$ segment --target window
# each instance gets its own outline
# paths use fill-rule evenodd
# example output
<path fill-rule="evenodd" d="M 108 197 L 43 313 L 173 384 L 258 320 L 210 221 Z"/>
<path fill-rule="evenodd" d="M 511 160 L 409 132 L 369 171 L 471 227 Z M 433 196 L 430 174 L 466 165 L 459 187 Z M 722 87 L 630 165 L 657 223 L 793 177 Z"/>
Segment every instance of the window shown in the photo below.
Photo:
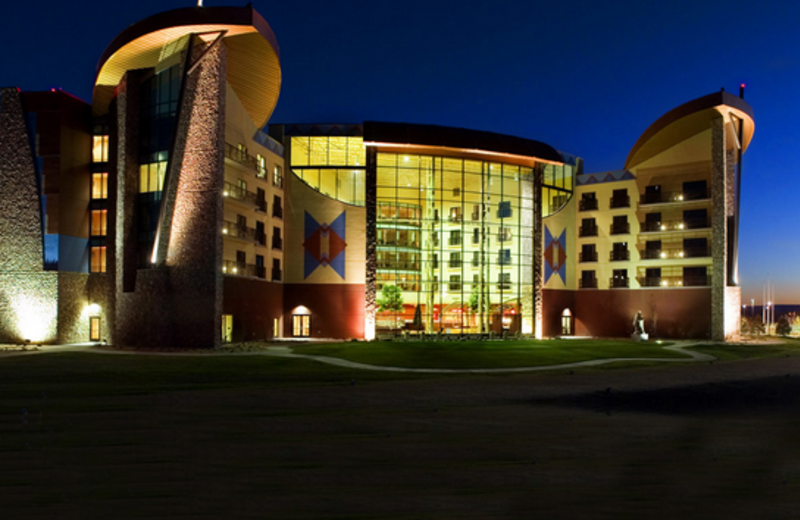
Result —
<path fill-rule="evenodd" d="M 283 182 L 282 167 L 276 164 L 273 169 L 273 185 L 277 187 L 282 188 L 283 186 Z"/>
<path fill-rule="evenodd" d="M 661 215 L 660 211 L 655 213 L 647 213 L 645 218 L 645 222 L 644 231 L 653 232 L 661 230 Z"/>
<path fill-rule="evenodd" d="M 612 276 L 611 283 L 611 288 L 624 288 L 628 287 L 628 280 L 627 269 L 615 269 Z"/>
<path fill-rule="evenodd" d="M 282 250 L 282 245 L 281 228 L 277 227 L 273 227 L 272 246 L 273 249 Z"/>
<path fill-rule="evenodd" d="M 648 204 L 657 203 L 661 202 L 661 185 L 653 185 L 651 186 L 647 186 L 645 191 L 644 202 Z"/>
<path fill-rule="evenodd" d="M 497 212 L 497 218 L 508 218 L 512 216 L 512 210 L 510 201 L 500 201 Z"/>
<path fill-rule="evenodd" d="M 580 229 L 579 234 L 582 237 L 597 236 L 598 232 L 596 222 L 594 218 L 583 218 Z"/>
<path fill-rule="evenodd" d="M 256 276 L 263 279 L 266 278 L 266 270 L 264 264 L 264 255 L 256 255 L 255 258 Z"/>
<path fill-rule="evenodd" d="M 106 236 L 107 232 L 107 210 L 103 209 L 104 210 L 92 210 L 91 215 L 92 219 L 91 236 Z"/>
<path fill-rule="evenodd" d="M 449 291 L 460 291 L 461 289 L 461 276 L 459 275 L 451 275 L 450 278 L 449 287 Z"/>
<path fill-rule="evenodd" d="M 281 264 L 280 259 L 274 258 L 272 260 L 272 275 L 271 277 L 272 281 L 281 281 L 282 279 Z"/>
<path fill-rule="evenodd" d="M 645 249 L 643 253 L 644 259 L 655 259 L 660 258 L 661 252 L 661 240 L 655 240 L 653 241 L 647 241 L 645 245 Z"/>
<path fill-rule="evenodd" d="M 498 265 L 511 265 L 512 261 L 511 254 L 511 249 L 502 249 L 498 251 Z"/>
<path fill-rule="evenodd" d="M 439 267 L 439 261 L 438 254 L 434 253 L 432 259 L 432 268 L 434 269 L 438 269 Z"/>
<path fill-rule="evenodd" d="M 580 262 L 597 262 L 597 253 L 595 244 L 583 244 L 581 247 Z"/>
<path fill-rule="evenodd" d="M 455 187 L 457 188 L 453 188 L 453 197 L 458 198 L 460 198 L 461 194 L 461 190 L 460 187 Z"/>
<path fill-rule="evenodd" d="M 582 271 L 581 273 L 580 288 L 597 288 L 597 282 L 594 269 L 590 271 Z"/>
<path fill-rule="evenodd" d="M 471 217 L 473 221 L 479 221 L 481 217 L 480 205 L 474 205 Z"/>
<path fill-rule="evenodd" d="M 108 151 L 109 135 L 94 135 L 93 138 L 93 162 L 97 163 L 102 162 L 108 162 Z"/>
<path fill-rule="evenodd" d="M 97 247 L 92 247 L 91 249 L 90 272 L 95 273 L 106 273 L 106 246 L 99 246 Z"/>
<path fill-rule="evenodd" d="M 501 227 L 498 232 L 498 242 L 506 242 L 511 241 L 512 237 L 512 233 L 511 228 Z"/>
<path fill-rule="evenodd" d="M 684 267 L 683 272 L 683 278 L 684 276 L 683 285 L 686 286 L 702 286 L 711 285 L 707 275 L 707 267 L 703 266 L 699 266 L 697 267 Z"/>
<path fill-rule="evenodd" d="M 696 210 L 685 210 L 683 213 L 683 218 L 686 229 L 695 229 L 708 227 L 707 209 L 698 209 Z"/>
<path fill-rule="evenodd" d="M 621 208 L 630 207 L 630 199 L 628 195 L 627 189 L 620 189 L 618 190 L 613 190 L 612 199 L 611 197 L 610 206 L 612 208 Z"/>
<path fill-rule="evenodd" d="M 683 242 L 684 257 L 690 258 L 695 257 L 703 257 L 711 255 L 708 250 L 707 239 L 705 238 L 686 238 Z"/>
<path fill-rule="evenodd" d="M 473 251 L 472 263 L 472 267 L 479 267 L 480 263 L 480 252 L 478 251 Z"/>
<path fill-rule="evenodd" d="M 449 266 L 450 269 L 460 268 L 462 264 L 461 257 L 461 253 L 459 252 L 453 252 L 455 253 L 450 253 Z"/>
<path fill-rule="evenodd" d="M 91 198 L 97 200 L 107 199 L 107 191 L 108 173 L 94 173 L 92 180 L 92 191 Z"/>
<path fill-rule="evenodd" d="M 511 290 L 511 273 L 499 273 L 498 280 L 498 290 L 504 291 Z"/>
<path fill-rule="evenodd" d="M 166 172 L 167 163 L 166 161 L 140 164 L 140 172 L 139 193 L 161 192 Z"/>
<path fill-rule="evenodd" d="M 642 281 L 641 285 L 647 287 L 656 287 L 661 285 L 661 268 L 646 268 L 645 271 L 645 277 Z"/>
<path fill-rule="evenodd" d="M 237 184 L 238 187 L 240 191 L 240 193 L 245 194 L 247 190 L 247 182 L 241 179 L 238 179 Z"/>
<path fill-rule="evenodd" d="M 451 206 L 449 216 L 450 214 L 450 221 L 453 222 L 461 222 L 462 219 L 461 214 L 461 207 L 459 206 L 457 207 L 452 207 Z"/>
<path fill-rule="evenodd" d="M 627 219 L 627 215 L 619 215 L 613 217 L 613 220 L 610 231 L 610 234 L 614 235 L 619 234 L 629 234 L 629 224 Z"/>
<path fill-rule="evenodd" d="M 462 241 L 462 237 L 461 232 L 460 230 L 452 230 L 454 231 L 450 231 L 449 241 L 449 245 L 452 246 L 457 246 L 461 245 Z"/>
<path fill-rule="evenodd" d="M 257 176 L 260 178 L 266 178 L 267 169 L 266 158 L 257 153 L 256 158 L 256 164 Z"/>
<path fill-rule="evenodd" d="M 296 314 L 292 316 L 293 327 L 292 328 L 292 333 L 294 337 L 310 337 L 310 320 L 311 316 L 302 314 Z"/>
<path fill-rule="evenodd" d="M 280 196 L 274 195 L 273 200 L 273 207 L 272 216 L 278 218 L 283 218 L 282 203 Z"/>
<path fill-rule="evenodd" d="M 683 201 L 689 201 L 707 198 L 707 185 L 705 180 L 698 181 L 683 182 Z"/>
<path fill-rule="evenodd" d="M 595 192 L 589 192 L 587 193 L 583 193 L 579 205 L 579 211 L 589 211 L 598 209 L 598 203 Z"/>
<path fill-rule="evenodd" d="M 474 228 L 473 231 L 472 244 L 479 244 L 480 242 L 480 228 Z"/>
<path fill-rule="evenodd" d="M 611 252 L 610 259 L 612 261 L 625 261 L 629 260 L 629 253 L 628 246 L 627 242 L 619 242 L 613 244 L 613 248 Z"/>

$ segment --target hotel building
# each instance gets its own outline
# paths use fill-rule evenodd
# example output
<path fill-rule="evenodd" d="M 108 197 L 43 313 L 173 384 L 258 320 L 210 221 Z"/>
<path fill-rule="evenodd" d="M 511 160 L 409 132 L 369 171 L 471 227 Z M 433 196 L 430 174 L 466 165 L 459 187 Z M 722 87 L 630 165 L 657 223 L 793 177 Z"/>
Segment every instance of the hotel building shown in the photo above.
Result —
<path fill-rule="evenodd" d="M 493 133 L 428 125 L 366 121 L 347 124 L 268 124 L 282 84 L 278 41 L 264 19 L 249 6 L 186 8 L 158 14 L 130 26 L 116 37 L 101 56 L 91 105 L 62 92 L 0 91 L 0 189 L 5 195 L 0 220 L 0 342 L 71 342 L 103 339 L 119 345 L 215 347 L 222 342 L 289 337 L 372 338 L 384 334 L 484 334 L 541 337 L 561 335 L 628 336 L 635 312 L 643 312 L 648 330 L 658 337 L 731 337 L 738 332 L 740 297 L 737 278 L 738 195 L 742 158 L 754 131 L 752 109 L 739 97 L 720 91 L 673 109 L 643 132 L 620 171 L 584 174 L 582 160 L 541 142 Z"/>

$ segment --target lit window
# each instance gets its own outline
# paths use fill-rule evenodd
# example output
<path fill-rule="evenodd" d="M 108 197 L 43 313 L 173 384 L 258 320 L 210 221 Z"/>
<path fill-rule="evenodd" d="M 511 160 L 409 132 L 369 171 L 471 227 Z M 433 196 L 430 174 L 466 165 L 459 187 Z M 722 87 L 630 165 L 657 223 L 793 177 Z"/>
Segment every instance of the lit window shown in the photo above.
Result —
<path fill-rule="evenodd" d="M 100 323 L 101 323 L 99 316 L 91 316 L 90 319 L 90 338 L 89 336 L 90 341 L 100 341 L 101 337 Z"/>
<path fill-rule="evenodd" d="M 108 173 L 94 173 L 92 181 L 92 199 L 107 199 L 107 191 Z"/>
<path fill-rule="evenodd" d="M 506 242 L 511 240 L 512 238 L 512 232 L 510 228 L 502 227 L 499 229 L 498 236 L 498 241 L 501 242 Z"/>
<path fill-rule="evenodd" d="M 273 173 L 273 185 L 277 187 L 283 187 L 283 180 L 282 169 L 280 165 L 275 165 Z"/>
<path fill-rule="evenodd" d="M 107 232 L 107 210 L 92 210 L 92 219 L 91 236 L 106 236 Z"/>
<path fill-rule="evenodd" d="M 166 172 L 167 162 L 165 161 L 164 161 L 140 165 L 140 172 L 139 193 L 159 192 L 162 191 Z"/>
<path fill-rule="evenodd" d="M 108 162 L 108 141 L 109 137 L 106 135 L 94 135 L 93 138 L 93 162 Z"/>
<path fill-rule="evenodd" d="M 106 273 L 106 246 L 100 247 L 91 247 L 91 257 L 90 272 L 95 273 Z"/>

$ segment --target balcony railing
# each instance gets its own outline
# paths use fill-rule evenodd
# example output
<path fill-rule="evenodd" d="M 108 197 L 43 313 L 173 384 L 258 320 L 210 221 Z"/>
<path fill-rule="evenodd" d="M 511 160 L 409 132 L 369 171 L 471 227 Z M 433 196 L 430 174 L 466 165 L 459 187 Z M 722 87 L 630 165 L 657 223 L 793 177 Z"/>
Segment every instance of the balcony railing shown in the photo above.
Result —
<path fill-rule="evenodd" d="M 235 146 L 229 143 L 225 143 L 225 155 L 226 157 L 255 171 L 260 178 L 265 177 L 266 173 L 264 168 L 260 167 L 256 158 L 248 154 L 246 150 L 241 150 Z"/>
<path fill-rule="evenodd" d="M 228 260 L 222 262 L 222 270 L 224 274 L 236 276 L 251 277 L 265 279 L 266 277 L 266 269 L 264 266 L 260 266 L 233 261 L 226 261 Z"/>
<path fill-rule="evenodd" d="M 251 192 L 239 186 L 224 181 L 223 188 L 223 197 L 251 205 L 262 211 L 266 212 L 266 200 L 262 197 L 258 197 L 256 193 Z"/>
<path fill-rule="evenodd" d="M 661 286 L 662 279 L 659 275 L 659 277 L 640 277 L 639 280 L 640 286 L 645 287 L 657 287 Z"/>
<path fill-rule="evenodd" d="M 703 200 L 709 198 L 708 190 L 693 190 L 689 191 L 677 192 L 646 193 L 641 196 L 640 205 L 670 203 L 678 203 L 697 200 Z"/>
<path fill-rule="evenodd" d="M 597 262 L 598 258 L 598 254 L 597 251 L 590 251 L 586 252 L 579 252 L 579 262 Z"/>
<path fill-rule="evenodd" d="M 416 262 L 401 262 L 386 261 L 382 262 L 377 262 L 377 269 L 392 270 L 397 270 L 420 271 L 420 264 Z"/>
<path fill-rule="evenodd" d="M 273 205 L 272 216 L 276 218 L 284 219 L 283 218 L 283 213 L 282 206 L 274 204 Z"/>
<path fill-rule="evenodd" d="M 666 259 L 699 258 L 711 256 L 711 249 L 706 247 L 706 248 L 667 249 L 645 249 L 641 250 L 640 255 L 643 260 Z"/>
<path fill-rule="evenodd" d="M 642 224 L 642 232 L 654 232 L 681 231 L 691 229 L 702 229 L 710 227 L 710 220 L 707 218 L 700 218 L 698 219 L 693 219 L 676 221 L 646 222 Z"/>
<path fill-rule="evenodd" d="M 683 285 L 688 287 L 699 286 L 706 286 L 710 285 L 710 276 L 683 276 Z"/>
<path fill-rule="evenodd" d="M 629 194 L 624 196 L 614 196 L 610 198 L 610 208 L 630 208 L 630 198 Z"/>
<path fill-rule="evenodd" d="M 677 276 L 671 277 L 640 277 L 639 282 L 642 287 L 668 287 L 673 288 L 680 287 L 705 286 L 709 285 L 710 277 L 706 276 L 689 276 L 685 277 Z"/>
<path fill-rule="evenodd" d="M 282 279 L 282 270 L 273 268 L 271 272 L 271 280 L 274 281 L 281 281 Z"/>
<path fill-rule="evenodd" d="M 609 288 L 625 288 L 629 287 L 629 277 L 615 277 L 610 277 L 609 284 Z"/>
<path fill-rule="evenodd" d="M 598 236 L 598 227 L 595 225 L 588 226 L 583 224 L 579 229 L 579 237 L 594 237 Z"/>
<path fill-rule="evenodd" d="M 240 239 L 246 241 L 253 242 L 257 242 L 256 230 L 245 226 L 242 226 L 235 222 L 223 221 L 222 230 L 223 235 L 233 238 Z"/>
<path fill-rule="evenodd" d="M 278 250 L 282 250 L 283 248 L 283 242 L 282 237 L 278 236 L 273 236 L 272 239 L 272 249 Z"/>
<path fill-rule="evenodd" d="M 610 261 L 628 261 L 630 258 L 630 250 L 612 250 L 610 253 Z"/>
<path fill-rule="evenodd" d="M 581 199 L 579 202 L 579 211 L 591 211 L 598 210 L 598 199 Z"/>
<path fill-rule="evenodd" d="M 610 227 L 610 235 L 629 234 L 630 232 L 630 225 L 627 221 L 623 223 L 612 223 Z"/>
<path fill-rule="evenodd" d="M 581 278 L 579 281 L 579 287 L 582 288 L 592 288 L 596 289 L 597 287 L 597 279 L 595 278 Z"/>

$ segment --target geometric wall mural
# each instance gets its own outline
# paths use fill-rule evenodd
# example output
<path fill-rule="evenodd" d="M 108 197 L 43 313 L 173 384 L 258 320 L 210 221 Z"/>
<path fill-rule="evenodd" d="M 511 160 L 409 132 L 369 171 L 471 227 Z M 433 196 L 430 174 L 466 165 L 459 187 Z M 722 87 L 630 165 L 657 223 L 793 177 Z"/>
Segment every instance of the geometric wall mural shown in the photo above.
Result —
<path fill-rule="evenodd" d="M 331 267 L 343 280 L 345 276 L 346 222 L 346 215 L 344 211 L 330 224 L 320 224 L 306 210 L 305 217 L 304 236 L 305 240 L 303 244 L 304 250 L 304 279 L 309 277 L 318 267 Z"/>
<path fill-rule="evenodd" d="M 545 262 L 545 283 L 547 283 L 554 274 L 558 274 L 564 284 L 566 284 L 566 228 L 557 239 L 553 237 L 548 227 L 545 225 L 545 250 L 544 254 Z"/>

